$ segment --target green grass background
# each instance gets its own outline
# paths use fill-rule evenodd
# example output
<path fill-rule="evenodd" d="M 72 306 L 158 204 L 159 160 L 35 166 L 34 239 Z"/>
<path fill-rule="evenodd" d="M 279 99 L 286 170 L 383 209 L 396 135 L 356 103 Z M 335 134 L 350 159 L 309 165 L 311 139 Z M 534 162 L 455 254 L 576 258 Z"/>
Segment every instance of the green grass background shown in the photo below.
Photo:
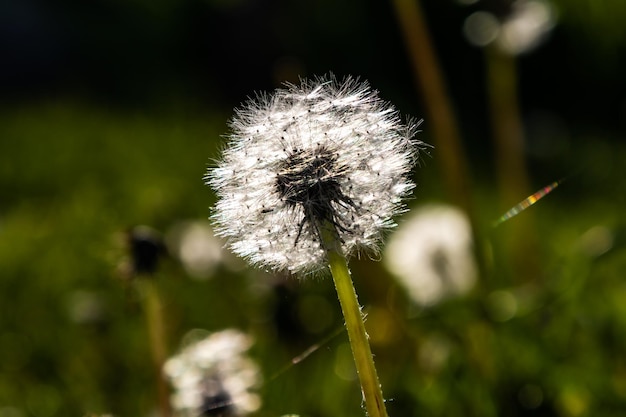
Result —
<path fill-rule="evenodd" d="M 132 284 L 115 273 L 124 253 L 120 235 L 131 225 L 147 224 L 163 232 L 180 220 L 203 220 L 214 197 L 201 180 L 211 156 L 217 156 L 226 116 L 213 112 L 173 112 L 167 115 L 121 112 L 68 100 L 28 104 L 4 112 L 0 122 L 4 151 L 0 153 L 2 201 L 0 216 L 0 352 L 0 414 L 10 416 L 64 416 L 109 411 L 121 416 L 148 415 L 155 407 L 154 375 L 140 298 Z M 563 166 L 572 160 L 586 168 L 521 216 L 535 217 L 542 275 L 517 282 L 498 246 L 517 217 L 486 234 L 486 246 L 493 255 L 493 273 L 469 296 L 423 311 L 416 310 L 378 262 L 364 260 L 352 261 L 357 289 L 369 313 L 373 347 L 391 415 L 501 415 L 616 416 L 626 412 L 626 286 L 623 273 L 626 266 L 626 231 L 621 204 L 625 185 L 621 167 L 625 149 L 600 137 L 577 137 Z M 290 413 L 313 416 L 360 415 L 358 382 L 341 377 L 351 365 L 345 332 L 326 340 L 342 323 L 330 279 L 299 280 L 271 275 L 245 268 L 237 273 L 222 268 L 208 281 L 190 280 L 175 259 L 165 258 L 155 278 L 164 298 L 168 348 L 173 354 L 186 331 L 197 328 L 215 331 L 232 326 L 252 333 L 257 341 L 252 354 L 264 370 L 262 417 Z M 420 183 L 413 206 L 439 198 L 435 164 L 428 162 L 416 172 Z M 591 256 L 581 249 L 583 234 L 595 225 L 607 228 L 614 240 L 607 253 Z M 489 184 L 481 186 L 476 199 L 486 225 L 498 213 Z M 518 312 L 504 322 L 499 320 L 496 290 L 504 291 L 516 300 Z M 75 321 L 72 313 L 85 298 L 97 306 L 96 320 Z M 443 353 L 446 359 L 435 367 L 419 359 L 426 348 Z M 289 360 L 317 343 L 320 348 L 295 366 Z M 320 310 L 328 316 L 320 326 Z"/>

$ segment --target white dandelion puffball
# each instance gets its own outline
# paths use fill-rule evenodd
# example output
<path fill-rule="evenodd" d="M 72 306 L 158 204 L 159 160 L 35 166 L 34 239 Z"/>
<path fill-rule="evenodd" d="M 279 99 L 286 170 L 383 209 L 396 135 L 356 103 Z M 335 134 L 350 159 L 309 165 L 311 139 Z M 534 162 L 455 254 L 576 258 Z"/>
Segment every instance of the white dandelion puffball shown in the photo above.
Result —
<path fill-rule="evenodd" d="M 447 298 L 467 293 L 473 286 L 477 279 L 477 267 L 474 259 L 472 229 L 466 215 L 460 210 L 449 205 L 431 204 L 415 210 L 405 223 L 391 237 L 384 254 L 384 262 L 389 270 L 406 289 L 410 298 L 420 306 L 427 307 L 435 304 Z"/>
<path fill-rule="evenodd" d="M 349 77 L 340 82 L 331 75 L 311 81 L 303 80 L 300 85 L 287 84 L 286 88 L 276 90 L 273 95 L 260 95 L 239 107 L 230 123 L 231 130 L 227 146 L 217 167 L 209 170 L 206 179 L 216 192 L 218 199 L 212 215 L 218 235 L 226 237 L 233 252 L 255 265 L 278 271 L 287 270 L 293 273 L 314 272 L 325 268 L 325 252 L 319 241 L 318 226 L 328 222 L 334 226 L 340 239 L 343 252 L 348 257 L 361 250 L 378 251 L 384 231 L 396 225 L 391 218 L 404 210 L 402 201 L 415 186 L 409 176 L 422 143 L 414 139 L 418 124 L 410 120 L 404 124 L 393 106 L 381 100 L 368 84 Z"/>
<path fill-rule="evenodd" d="M 204 415 L 235 416 L 243 416 L 258 410 L 260 406 L 260 397 L 253 390 L 259 385 L 261 378 L 258 366 L 245 354 L 252 344 L 252 338 L 232 328 L 211 334 L 189 345 L 176 355 L 170 358 L 164 365 L 164 373 L 169 379 L 174 390 L 171 401 L 173 407 L 181 417 L 194 417 Z"/>

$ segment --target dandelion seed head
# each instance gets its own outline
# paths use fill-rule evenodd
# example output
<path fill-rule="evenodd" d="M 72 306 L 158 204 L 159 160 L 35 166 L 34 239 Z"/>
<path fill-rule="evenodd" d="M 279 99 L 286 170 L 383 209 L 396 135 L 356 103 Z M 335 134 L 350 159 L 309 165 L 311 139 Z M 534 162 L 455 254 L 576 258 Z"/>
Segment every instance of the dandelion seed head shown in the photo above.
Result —
<path fill-rule="evenodd" d="M 241 416 L 256 411 L 260 406 L 260 397 L 252 391 L 260 383 L 260 373 L 257 365 L 245 355 L 252 344 L 252 338 L 236 330 L 230 329 L 211 334 L 187 346 L 165 363 L 164 370 L 174 389 L 171 403 L 180 416 Z"/>
<path fill-rule="evenodd" d="M 392 236 L 386 248 L 384 260 L 388 269 L 405 288 L 411 299 L 417 304 L 423 307 L 429 307 L 445 299 L 466 294 L 470 291 L 477 279 L 477 268 L 473 253 L 473 240 L 471 226 L 465 214 L 458 209 L 447 205 L 434 204 L 422 207 L 414 211 L 404 224 Z"/>
<path fill-rule="evenodd" d="M 218 198 L 212 217 L 218 234 L 227 238 L 231 249 L 255 265 L 278 271 L 287 270 L 293 273 L 309 273 L 325 268 L 325 253 L 319 241 L 316 225 L 326 222 L 333 224 L 338 232 L 344 254 L 351 256 L 362 250 L 377 253 L 384 231 L 395 226 L 393 217 L 404 210 L 402 202 L 415 186 L 409 177 L 421 143 L 414 139 L 418 124 L 413 121 L 403 122 L 394 107 L 380 99 L 368 84 L 349 77 L 340 82 L 331 76 L 303 82 L 299 85 L 288 84 L 271 95 L 259 95 L 239 108 L 230 123 L 231 131 L 219 165 L 209 170 L 205 180 L 216 190 Z"/>

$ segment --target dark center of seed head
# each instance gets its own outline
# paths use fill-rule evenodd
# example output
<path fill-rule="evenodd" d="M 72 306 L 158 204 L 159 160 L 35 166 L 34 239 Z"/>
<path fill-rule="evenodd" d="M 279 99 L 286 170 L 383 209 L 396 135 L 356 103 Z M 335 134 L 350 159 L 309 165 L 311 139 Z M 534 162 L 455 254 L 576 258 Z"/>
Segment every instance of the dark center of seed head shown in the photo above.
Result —
<path fill-rule="evenodd" d="M 336 223 L 336 214 L 331 203 L 343 205 L 352 205 L 351 200 L 343 194 L 339 181 L 345 176 L 345 168 L 337 164 L 337 156 L 324 147 L 319 147 L 315 149 L 299 150 L 294 152 L 284 161 L 276 179 L 276 189 L 288 206 L 294 207 L 300 205 L 305 210 L 305 217 L 309 220 L 326 220 Z"/>
<path fill-rule="evenodd" d="M 216 378 L 210 378 L 202 382 L 202 403 L 200 413 L 199 415 L 205 417 L 225 417 L 234 416 L 235 414 L 231 397 L 222 385 L 221 381 Z"/>

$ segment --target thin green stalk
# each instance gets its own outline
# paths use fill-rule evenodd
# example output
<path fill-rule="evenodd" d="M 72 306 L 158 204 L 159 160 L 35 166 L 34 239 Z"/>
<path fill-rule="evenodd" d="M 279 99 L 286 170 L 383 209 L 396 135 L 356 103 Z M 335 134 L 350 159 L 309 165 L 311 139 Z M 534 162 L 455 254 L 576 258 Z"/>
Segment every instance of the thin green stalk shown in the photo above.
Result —
<path fill-rule="evenodd" d="M 412 63 L 415 83 L 421 93 L 427 113 L 428 130 L 432 132 L 436 155 L 441 167 L 444 185 L 453 202 L 465 211 L 471 222 L 474 240 L 477 244 L 475 255 L 482 276 L 487 276 L 486 260 L 481 233 L 482 227 L 472 203 L 472 184 L 470 172 L 463 145 L 457 119 L 442 70 L 431 38 L 429 29 L 419 0 L 391 0 L 401 30 L 406 44 L 408 55 Z"/>
<path fill-rule="evenodd" d="M 141 293 L 147 325 L 152 353 L 153 364 L 155 369 L 160 417 L 170 417 L 172 413 L 169 401 L 169 392 L 166 381 L 163 375 L 162 368 L 166 358 L 166 347 L 164 323 L 162 302 L 156 285 L 153 281 L 153 277 L 138 278 L 139 289 Z"/>
<path fill-rule="evenodd" d="M 477 225 L 472 208 L 469 173 L 457 121 L 442 72 L 431 39 L 427 24 L 423 15 L 420 2 L 416 0 L 391 0 L 396 16 L 405 40 L 408 54 L 413 66 L 415 83 L 421 92 L 428 116 L 427 118 L 428 128 L 432 133 L 438 161 L 441 165 L 444 183 L 454 203 L 460 206 L 468 214 L 474 226 Z"/>
<path fill-rule="evenodd" d="M 518 86 L 519 80 L 515 56 L 503 52 L 494 45 L 489 45 L 485 50 L 487 88 L 493 133 L 494 146 L 496 154 L 496 165 L 502 211 L 507 210 L 532 192 L 524 154 L 524 134 L 523 123 L 520 115 Z M 504 245 L 509 254 L 515 278 L 519 280 L 535 279 L 541 275 L 541 265 L 537 250 L 538 244 L 532 215 L 530 211 L 509 224 Z"/>
<path fill-rule="evenodd" d="M 382 391 L 374 363 L 361 311 L 345 257 L 342 252 L 335 227 L 328 221 L 318 227 L 327 255 L 331 271 L 344 317 L 357 372 L 360 381 L 368 417 L 387 417 Z"/>
<path fill-rule="evenodd" d="M 531 190 L 529 178 L 524 158 L 524 133 L 523 124 L 520 116 L 518 86 L 519 80 L 515 56 L 501 51 L 494 44 L 485 48 L 487 94 L 489 101 L 494 144 L 496 153 L 496 166 L 502 202 L 501 210 L 506 210 L 514 205 L 520 200 L 520 196 L 530 195 Z"/>

